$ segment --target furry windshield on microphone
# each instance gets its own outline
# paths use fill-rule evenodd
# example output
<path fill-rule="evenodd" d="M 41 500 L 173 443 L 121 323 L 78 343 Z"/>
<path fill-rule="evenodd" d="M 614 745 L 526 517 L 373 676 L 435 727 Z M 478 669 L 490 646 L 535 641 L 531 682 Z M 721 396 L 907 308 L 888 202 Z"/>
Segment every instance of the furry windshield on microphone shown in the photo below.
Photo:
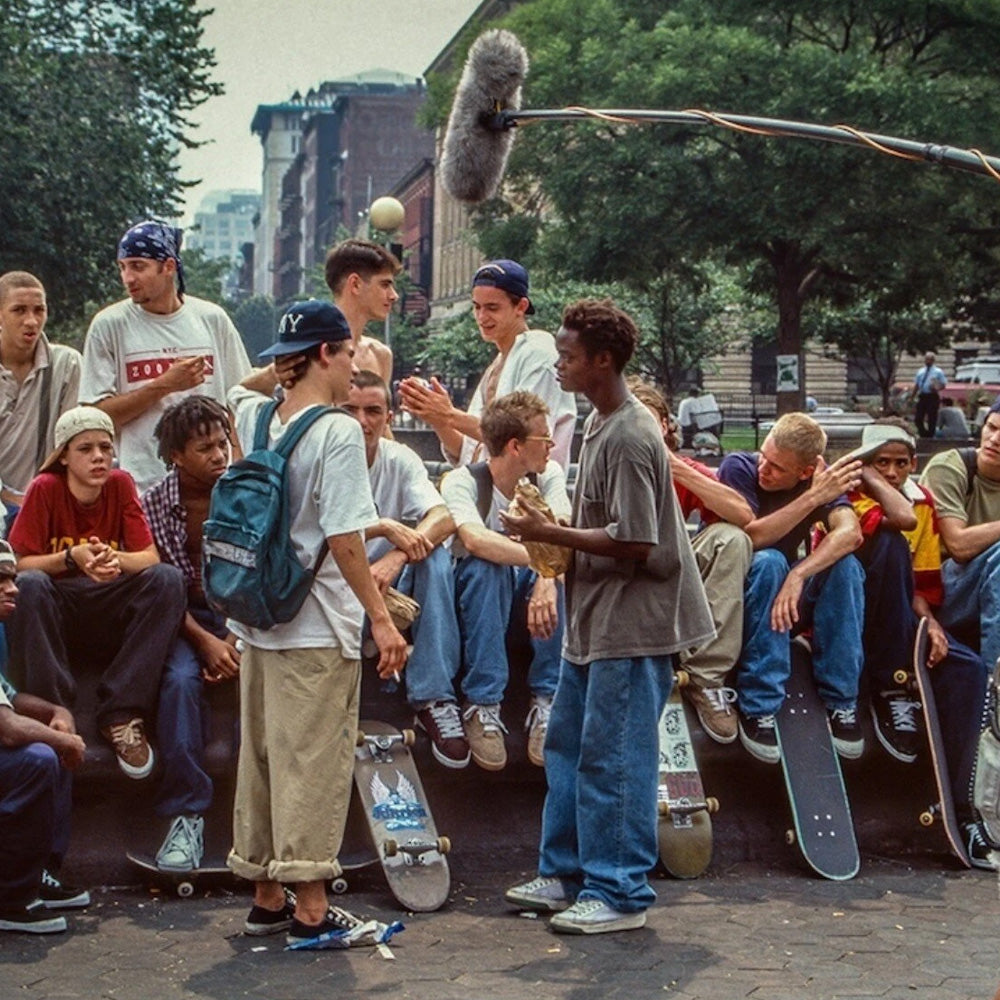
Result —
<path fill-rule="evenodd" d="M 520 109 L 521 88 L 528 71 L 528 55 L 514 33 L 501 29 L 491 29 L 479 37 L 470 50 L 456 93 L 446 132 L 440 169 L 444 188 L 459 201 L 476 204 L 491 197 L 498 191 L 513 141 L 513 128 L 520 123 L 596 120 L 622 125 L 662 124 L 712 126 L 764 137 L 808 139 L 855 146 L 915 162 L 932 163 L 1000 180 L 1000 159 L 975 149 L 965 149 L 866 132 L 847 124 L 830 125 L 701 110 L 596 109 L 574 106 L 557 109 Z"/>
<path fill-rule="evenodd" d="M 443 186 L 453 197 L 463 202 L 476 203 L 493 196 L 499 187 L 513 140 L 513 134 L 509 126 L 496 126 L 499 111 L 520 109 L 521 87 L 528 70 L 528 55 L 514 33 L 501 29 L 492 29 L 481 35 L 471 47 L 456 93 L 444 140 L 441 166 Z"/>

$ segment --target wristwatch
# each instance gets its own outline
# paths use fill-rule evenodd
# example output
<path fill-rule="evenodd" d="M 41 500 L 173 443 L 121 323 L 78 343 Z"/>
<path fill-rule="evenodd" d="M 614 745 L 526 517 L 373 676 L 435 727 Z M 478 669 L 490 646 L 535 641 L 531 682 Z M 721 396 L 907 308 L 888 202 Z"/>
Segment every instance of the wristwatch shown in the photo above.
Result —
<path fill-rule="evenodd" d="M 79 568 L 74 559 L 72 553 L 72 545 L 64 550 L 65 551 L 65 555 L 64 559 L 67 570 L 71 572 L 76 572 Z"/>

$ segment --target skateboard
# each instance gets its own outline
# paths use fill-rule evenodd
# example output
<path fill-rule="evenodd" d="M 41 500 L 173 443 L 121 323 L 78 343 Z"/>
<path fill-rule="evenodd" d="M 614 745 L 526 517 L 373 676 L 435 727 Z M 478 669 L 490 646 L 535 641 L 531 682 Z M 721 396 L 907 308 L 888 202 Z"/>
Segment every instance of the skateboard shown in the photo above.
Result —
<path fill-rule="evenodd" d="M 937 796 L 937 800 L 920 814 L 919 821 L 922 826 L 931 827 L 939 819 L 951 851 L 965 867 L 971 867 L 955 812 L 939 719 L 927 664 L 929 639 L 927 618 L 921 618 L 917 630 L 913 649 L 912 674 L 905 671 L 897 671 L 893 678 L 902 686 L 908 687 L 918 695 L 921 704 Z"/>
<path fill-rule="evenodd" d="M 446 901 L 450 888 L 450 873 L 445 855 L 450 851 L 450 841 L 437 833 L 420 778 L 409 749 L 415 740 L 413 730 L 400 731 L 384 723 L 367 720 L 359 723 L 354 772 L 355 783 L 377 856 L 382 865 L 390 890 L 401 905 L 412 912 L 436 911 Z"/>
<path fill-rule="evenodd" d="M 170 885 L 179 898 L 190 898 L 194 893 L 196 884 L 202 880 L 219 879 L 232 877 L 233 873 L 224 862 L 216 860 L 205 863 L 200 867 L 189 871 L 178 872 L 164 871 L 157 867 L 154 856 L 140 853 L 126 852 L 127 859 L 141 869 L 155 876 L 157 882 Z"/>
<path fill-rule="evenodd" d="M 837 753 L 834 747 L 826 711 L 814 684 L 810 646 L 802 636 L 791 640 L 791 671 L 787 683 L 785 700 L 776 717 L 776 727 L 781 764 L 794 826 L 786 835 L 787 842 L 797 844 L 805 862 L 818 874 L 831 880 L 848 880 L 859 872 L 860 860 L 850 808 Z"/>
<path fill-rule="evenodd" d="M 675 878 L 686 879 L 696 878 L 706 870 L 712 858 L 712 824 L 710 815 L 719 809 L 718 799 L 706 798 L 697 765 L 680 689 L 688 682 L 687 673 L 679 671 L 659 723 L 659 743 L 658 836 L 660 860 L 667 872 Z"/>

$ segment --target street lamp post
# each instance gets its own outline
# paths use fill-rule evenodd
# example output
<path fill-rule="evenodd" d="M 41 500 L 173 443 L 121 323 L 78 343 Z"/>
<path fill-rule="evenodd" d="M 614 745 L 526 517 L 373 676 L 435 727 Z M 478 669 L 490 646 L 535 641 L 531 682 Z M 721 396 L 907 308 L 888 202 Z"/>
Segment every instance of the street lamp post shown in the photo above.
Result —
<path fill-rule="evenodd" d="M 405 216 L 405 208 L 399 200 L 390 196 L 382 196 L 370 204 L 368 215 L 370 224 L 372 228 L 382 234 L 382 240 L 385 246 L 389 248 L 391 234 L 398 230 L 402 224 Z M 384 339 L 387 347 L 391 347 L 390 322 L 390 313 L 387 313 L 384 323 Z"/>

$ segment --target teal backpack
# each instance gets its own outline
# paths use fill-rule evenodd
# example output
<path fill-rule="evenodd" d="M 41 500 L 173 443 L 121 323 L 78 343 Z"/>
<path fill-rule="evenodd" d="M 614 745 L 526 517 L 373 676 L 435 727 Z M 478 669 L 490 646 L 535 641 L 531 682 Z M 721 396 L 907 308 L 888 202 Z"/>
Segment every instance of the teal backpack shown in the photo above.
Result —
<path fill-rule="evenodd" d="M 267 447 L 269 427 L 278 405 L 274 400 L 261 409 L 256 424 L 252 451 L 229 467 L 212 489 L 208 519 L 203 523 L 202 554 L 202 583 L 208 603 L 215 611 L 246 626 L 265 630 L 294 618 L 301 608 L 328 549 L 325 543 L 312 568 L 303 566 L 297 557 L 289 535 L 290 519 L 286 473 L 288 459 L 300 439 L 321 416 L 338 411 L 328 407 L 315 406 L 296 420 L 271 450 Z"/>

